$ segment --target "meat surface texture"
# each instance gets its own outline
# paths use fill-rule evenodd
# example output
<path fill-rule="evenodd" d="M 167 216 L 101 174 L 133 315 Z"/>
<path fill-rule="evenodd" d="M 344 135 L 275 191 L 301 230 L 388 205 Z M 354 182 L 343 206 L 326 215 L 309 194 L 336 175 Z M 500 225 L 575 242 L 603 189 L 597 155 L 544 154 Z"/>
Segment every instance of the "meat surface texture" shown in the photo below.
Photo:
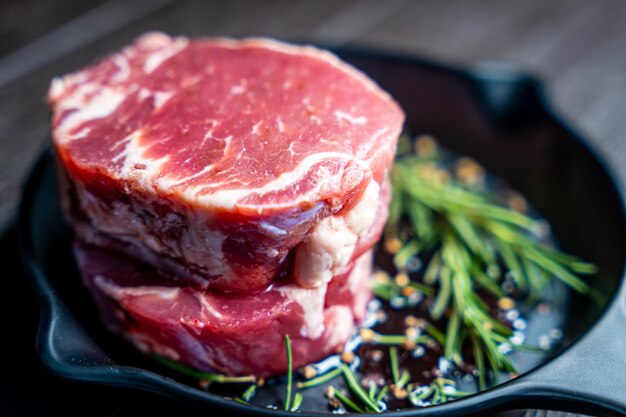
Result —
<path fill-rule="evenodd" d="M 290 274 L 299 285 L 311 289 L 324 287 L 330 278 L 344 272 L 357 256 L 375 244 L 367 238 L 376 236 L 377 207 L 384 206 L 387 177 L 404 117 L 398 105 L 367 77 L 329 53 L 311 47 L 293 46 L 265 39 L 232 40 L 175 38 L 154 32 L 137 39 L 134 44 L 92 66 L 54 80 L 47 96 L 53 110 L 52 135 L 62 179 L 63 205 L 76 226 L 84 241 L 99 235 L 133 248 L 131 253 L 199 287 L 251 294 L 267 287 L 291 259 L 296 261 Z"/>
<path fill-rule="evenodd" d="M 333 278 L 330 284 L 312 289 L 302 288 L 292 284 L 276 286 L 266 291 L 251 295 L 227 294 L 168 284 L 175 281 L 161 278 L 161 272 L 131 257 L 80 243 L 75 243 L 74 252 L 84 282 L 95 300 L 108 329 L 123 335 L 144 353 L 157 354 L 199 369 L 221 372 L 230 375 L 249 375 L 267 376 L 284 373 L 287 369 L 284 334 L 290 335 L 295 369 L 334 353 L 345 343 L 352 333 L 354 322 L 362 319 L 370 296 L 367 281 L 371 271 L 371 252 L 367 253 L 358 258 L 344 275 Z"/>

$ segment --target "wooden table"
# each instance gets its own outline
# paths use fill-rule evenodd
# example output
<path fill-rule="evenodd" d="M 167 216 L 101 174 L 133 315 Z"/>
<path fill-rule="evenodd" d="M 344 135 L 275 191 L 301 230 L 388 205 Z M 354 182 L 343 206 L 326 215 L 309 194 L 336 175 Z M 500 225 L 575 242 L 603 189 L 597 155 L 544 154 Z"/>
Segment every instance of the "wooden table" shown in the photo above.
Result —
<path fill-rule="evenodd" d="M 626 2 L 622 0 L 460 0 L 456 1 L 364 0 L 302 1 L 286 0 L 186 1 L 158 0 L 120 1 L 116 0 L 48 2 L 24 0 L 1 3 L 0 11 L 0 197 L 0 229 L 8 225 L 14 214 L 22 182 L 38 153 L 48 140 L 49 114 L 43 99 L 51 78 L 86 64 L 98 56 L 116 49 L 147 30 L 163 30 L 174 34 L 240 36 L 258 35 L 339 46 L 369 46 L 413 54 L 456 64 L 463 64 L 485 59 L 511 60 L 544 79 L 557 108 L 593 142 L 614 168 L 621 183 L 626 184 Z"/>

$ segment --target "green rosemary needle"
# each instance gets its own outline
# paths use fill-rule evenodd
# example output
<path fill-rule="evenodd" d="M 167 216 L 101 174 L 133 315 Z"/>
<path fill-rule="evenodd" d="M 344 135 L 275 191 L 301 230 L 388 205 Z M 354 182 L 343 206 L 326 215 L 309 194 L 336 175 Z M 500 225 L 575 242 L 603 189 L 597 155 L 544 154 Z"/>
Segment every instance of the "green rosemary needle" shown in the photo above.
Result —
<path fill-rule="evenodd" d="M 369 344 L 397 346 L 397 345 L 404 346 L 408 344 L 412 344 L 416 345 L 429 342 L 434 337 L 429 335 L 420 335 L 414 338 L 410 338 L 405 335 L 393 334 L 382 334 L 375 332 L 370 329 L 362 329 L 360 333 L 363 343 Z"/>
<path fill-rule="evenodd" d="M 239 376 L 235 377 L 201 371 L 181 364 L 172 360 L 163 357 L 158 355 L 151 355 L 155 360 L 161 364 L 175 371 L 195 379 L 218 383 L 237 383 L 256 382 L 256 377 L 252 375 L 246 376 Z"/>
<path fill-rule="evenodd" d="M 399 363 L 398 358 L 397 347 L 393 346 L 389 348 L 389 353 L 391 369 L 392 378 L 393 382 L 397 385 L 400 377 Z"/>
<path fill-rule="evenodd" d="M 399 379 L 395 384 L 396 389 L 401 389 L 403 388 L 410 382 L 411 376 L 408 371 L 404 371 Z"/>
<path fill-rule="evenodd" d="M 315 387 L 330 381 L 342 374 L 342 371 L 340 367 L 337 367 L 321 375 L 305 381 L 298 382 L 296 386 L 300 389 L 305 389 Z"/>
<path fill-rule="evenodd" d="M 442 378 L 436 378 L 430 385 L 415 389 L 410 390 L 409 399 L 412 404 L 419 406 L 441 404 L 451 399 L 464 397 L 472 394 L 471 393 L 463 391 L 456 390 L 456 385 L 454 381 Z"/>
<path fill-rule="evenodd" d="M 480 391 L 487 389 L 486 376 L 486 369 L 485 365 L 484 352 L 482 348 L 479 340 L 475 333 L 470 333 L 472 342 L 473 352 L 475 365 L 478 371 L 479 375 L 478 374 L 479 389 Z"/>
<path fill-rule="evenodd" d="M 377 387 L 376 383 L 372 382 L 371 382 L 369 386 L 368 393 L 369 398 L 373 401 L 376 402 L 376 396 L 378 387 Z"/>
<path fill-rule="evenodd" d="M 287 379 L 287 383 L 285 401 L 285 407 L 284 405 L 285 410 L 290 410 L 292 397 L 293 378 L 292 361 L 292 355 L 291 344 L 289 335 L 285 334 L 285 346 L 287 358 L 287 372 L 288 370 Z"/>
<path fill-rule="evenodd" d="M 375 399 L 375 401 L 377 404 L 384 400 L 388 392 L 389 387 L 385 385 L 378 393 L 378 394 Z"/>
<path fill-rule="evenodd" d="M 334 395 L 338 400 L 346 406 L 354 411 L 361 413 L 365 413 L 365 411 L 349 398 L 342 393 L 341 391 L 337 390 L 335 390 Z"/>
<path fill-rule="evenodd" d="M 411 240 L 408 244 L 404 245 L 401 250 L 396 253 L 393 259 L 394 264 L 398 270 L 402 270 L 406 268 L 407 263 L 411 258 L 416 256 L 420 251 L 422 249 L 422 245 L 416 240 Z"/>
<path fill-rule="evenodd" d="M 243 393 L 241 397 L 244 401 L 249 402 L 251 401 L 255 394 L 256 393 L 257 385 L 252 385 L 246 389 Z"/>
<path fill-rule="evenodd" d="M 426 332 L 426 333 L 432 337 L 442 346 L 445 344 L 445 335 L 438 329 L 433 325 L 425 320 L 422 320 L 421 323 L 423 328 Z"/>
<path fill-rule="evenodd" d="M 345 380 L 352 393 L 356 396 L 371 410 L 377 412 L 381 412 L 380 408 L 377 403 L 376 403 L 369 398 L 368 394 L 365 390 L 361 385 L 353 371 L 346 364 L 342 364 L 340 367 Z"/>
<path fill-rule="evenodd" d="M 293 399 L 293 403 L 289 411 L 295 412 L 296 411 L 300 408 L 301 405 L 303 400 L 303 396 L 302 393 L 298 392 L 296 392 Z"/>

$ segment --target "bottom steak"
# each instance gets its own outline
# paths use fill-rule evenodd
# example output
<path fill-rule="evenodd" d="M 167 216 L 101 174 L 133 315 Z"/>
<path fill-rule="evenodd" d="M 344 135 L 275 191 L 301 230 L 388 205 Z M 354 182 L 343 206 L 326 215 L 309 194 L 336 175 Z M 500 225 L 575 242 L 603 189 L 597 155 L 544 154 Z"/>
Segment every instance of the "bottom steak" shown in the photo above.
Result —
<path fill-rule="evenodd" d="M 230 375 L 247 375 L 268 376 L 287 372 L 287 365 L 284 339 L 287 334 L 291 338 L 294 369 L 319 360 L 339 350 L 352 333 L 354 323 L 363 319 L 370 294 L 367 281 L 371 271 L 371 253 L 367 252 L 356 260 L 345 274 L 334 277 L 329 285 L 313 289 L 300 288 L 294 285 L 278 285 L 266 291 L 245 296 L 202 291 L 189 287 L 179 287 L 171 280 L 164 280 L 155 269 L 127 256 L 76 242 L 74 250 L 82 278 L 96 302 L 106 325 L 111 330 L 124 336 L 143 352 L 157 354 L 202 370 L 215 371 Z"/>

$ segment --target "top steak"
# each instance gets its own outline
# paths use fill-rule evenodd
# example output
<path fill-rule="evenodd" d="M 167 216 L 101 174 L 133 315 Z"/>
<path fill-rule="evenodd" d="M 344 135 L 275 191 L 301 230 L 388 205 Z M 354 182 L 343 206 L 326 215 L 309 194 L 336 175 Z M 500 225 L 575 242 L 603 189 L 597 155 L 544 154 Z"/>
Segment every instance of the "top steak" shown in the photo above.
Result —
<path fill-rule="evenodd" d="M 298 272 L 300 285 L 316 287 L 349 263 L 356 243 L 373 225 L 382 187 L 391 163 L 404 116 L 397 104 L 368 78 L 328 52 L 259 39 L 237 41 L 224 39 L 191 40 L 152 33 L 140 37 L 134 44 L 92 66 L 52 81 L 48 98 L 53 110 L 52 127 L 53 141 L 63 178 L 64 207 L 74 221 L 86 223 L 98 232 L 132 246 L 148 260 L 165 257 L 176 274 L 189 277 L 201 287 L 243 292 L 259 290 L 271 282 L 292 250 L 310 236 L 306 244 L 316 248 L 315 235 L 335 236 L 343 250 L 323 255 L 326 267 Z"/>

